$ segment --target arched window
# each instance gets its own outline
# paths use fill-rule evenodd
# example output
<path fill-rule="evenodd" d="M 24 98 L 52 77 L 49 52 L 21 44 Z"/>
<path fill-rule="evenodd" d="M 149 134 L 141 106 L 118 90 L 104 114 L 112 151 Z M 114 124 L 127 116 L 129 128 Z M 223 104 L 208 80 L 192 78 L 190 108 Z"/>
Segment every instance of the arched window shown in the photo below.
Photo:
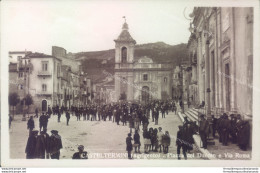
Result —
<path fill-rule="evenodd" d="M 128 62 L 127 61 L 127 48 L 125 47 L 124 46 L 121 50 L 121 59 L 122 63 Z"/>

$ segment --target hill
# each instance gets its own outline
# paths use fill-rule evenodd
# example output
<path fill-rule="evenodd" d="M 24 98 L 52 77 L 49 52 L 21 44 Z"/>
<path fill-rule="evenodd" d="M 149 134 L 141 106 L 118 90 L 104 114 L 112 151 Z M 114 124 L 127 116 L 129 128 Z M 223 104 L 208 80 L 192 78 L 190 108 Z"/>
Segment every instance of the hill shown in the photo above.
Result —
<path fill-rule="evenodd" d="M 178 65 L 183 61 L 187 61 L 188 59 L 187 48 L 187 44 L 170 45 L 166 44 L 163 42 L 158 42 L 154 43 L 150 43 L 137 45 L 135 47 L 135 59 L 137 59 L 144 56 L 150 57 L 155 62 L 166 62 L 173 63 L 175 67 L 177 65 Z M 109 50 L 98 51 L 88 52 L 80 52 L 75 54 L 76 59 L 81 61 L 82 63 L 83 70 L 90 75 L 93 80 L 99 80 L 105 77 L 101 75 L 101 73 L 104 69 L 112 74 L 114 74 L 115 53 L 115 49 L 111 49 Z"/>

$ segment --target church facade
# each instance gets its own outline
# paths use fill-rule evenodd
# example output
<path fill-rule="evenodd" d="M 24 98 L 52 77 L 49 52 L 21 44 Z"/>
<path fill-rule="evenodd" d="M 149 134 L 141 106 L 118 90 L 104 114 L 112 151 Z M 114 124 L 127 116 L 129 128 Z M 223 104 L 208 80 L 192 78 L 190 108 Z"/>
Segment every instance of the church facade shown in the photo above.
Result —
<path fill-rule="evenodd" d="M 144 56 L 145 57 L 135 57 L 134 53 L 136 41 L 132 38 L 128 30 L 128 24 L 124 22 L 121 32 L 119 36 L 115 41 L 115 91 L 117 100 L 124 100 L 137 102 L 142 103 L 146 103 L 152 100 L 164 100 L 172 97 L 172 81 L 173 67 L 171 63 L 165 62 L 155 62 L 152 58 Z"/>

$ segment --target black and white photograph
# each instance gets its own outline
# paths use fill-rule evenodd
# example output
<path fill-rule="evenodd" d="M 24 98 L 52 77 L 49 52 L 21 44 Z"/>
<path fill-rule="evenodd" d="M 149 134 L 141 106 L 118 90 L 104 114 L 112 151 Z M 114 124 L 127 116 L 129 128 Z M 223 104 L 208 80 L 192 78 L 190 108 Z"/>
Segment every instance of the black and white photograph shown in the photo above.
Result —
<path fill-rule="evenodd" d="M 259 1 L 240 1 L 236 4 L 231 1 L 219 3 L 202 4 L 191 1 L 106 1 L 102 0 L 94 1 L 54 1 L 6 0 L 1 2 L 1 166 L 29 165 L 33 167 L 43 166 L 46 162 L 52 167 L 58 166 L 63 167 L 85 166 L 96 161 L 101 166 L 158 166 L 160 162 L 164 166 L 196 165 L 207 166 L 211 162 L 219 166 L 259 166 L 258 144 L 259 122 L 257 102 L 260 97 L 258 77 L 259 67 L 259 23 Z"/>

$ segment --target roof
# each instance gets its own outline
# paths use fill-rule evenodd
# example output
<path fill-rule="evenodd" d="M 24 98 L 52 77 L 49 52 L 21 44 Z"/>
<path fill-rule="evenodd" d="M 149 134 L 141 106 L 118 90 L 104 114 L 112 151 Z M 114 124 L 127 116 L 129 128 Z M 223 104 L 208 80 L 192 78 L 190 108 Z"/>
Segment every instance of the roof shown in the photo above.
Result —
<path fill-rule="evenodd" d="M 33 52 L 30 51 L 9 51 L 9 54 L 29 54 Z"/>
<path fill-rule="evenodd" d="M 36 53 L 31 53 L 26 55 L 23 59 L 30 58 L 56 58 L 56 59 L 61 61 L 62 60 L 54 56 L 49 55 L 42 53 L 34 52 Z"/>
<path fill-rule="evenodd" d="M 134 42 L 132 43 L 136 44 L 136 41 L 133 39 L 128 30 L 128 26 L 126 22 L 125 24 L 124 22 L 121 33 L 120 34 L 116 40 L 113 41 L 118 42 Z"/>
<path fill-rule="evenodd" d="M 53 56 L 44 54 L 45 53 L 40 53 L 36 52 L 34 53 L 28 54 L 27 57 L 34 58 L 42 58 L 46 57 L 53 58 Z"/>

